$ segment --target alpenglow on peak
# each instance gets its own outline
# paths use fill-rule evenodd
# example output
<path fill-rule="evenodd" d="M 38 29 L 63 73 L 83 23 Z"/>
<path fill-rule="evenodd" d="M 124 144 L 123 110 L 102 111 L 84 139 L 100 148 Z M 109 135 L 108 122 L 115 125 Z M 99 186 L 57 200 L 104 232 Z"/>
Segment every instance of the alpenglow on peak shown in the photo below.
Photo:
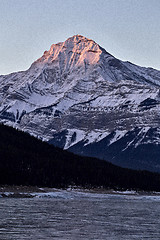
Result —
<path fill-rule="evenodd" d="M 91 39 L 88 38 L 81 35 L 77 35 L 79 34 L 75 35 L 71 37 L 70 37 L 66 40 L 64 42 L 60 42 L 56 44 L 53 44 L 51 47 L 51 48 L 58 45 L 63 46 L 61 45 L 68 47 L 73 47 L 73 45 L 78 45 L 76 46 L 83 45 L 83 47 L 90 45 L 90 46 L 95 45 L 97 45 L 98 48 L 99 46 L 96 42 Z"/>
<path fill-rule="evenodd" d="M 110 56 L 112 56 L 109 54 L 94 41 L 83 36 L 79 35 L 75 35 L 65 40 L 67 41 L 56 43 L 58 44 L 52 44 L 49 51 L 45 51 L 42 57 L 37 60 L 34 64 L 37 63 L 41 63 L 42 65 L 55 63 L 57 61 L 61 66 L 63 65 L 65 70 L 66 69 L 78 66 L 84 66 L 87 64 L 91 65 L 96 64 L 98 63 L 101 57 L 101 54 L 104 53 Z"/>

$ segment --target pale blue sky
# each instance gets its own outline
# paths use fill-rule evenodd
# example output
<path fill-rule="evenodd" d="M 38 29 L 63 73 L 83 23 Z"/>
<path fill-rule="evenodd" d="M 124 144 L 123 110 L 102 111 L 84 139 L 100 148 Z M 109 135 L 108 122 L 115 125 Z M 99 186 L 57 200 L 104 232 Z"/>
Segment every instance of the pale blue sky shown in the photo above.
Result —
<path fill-rule="evenodd" d="M 22 70 L 26 70 L 31 64 L 34 61 L 42 55 L 45 50 L 49 50 L 51 44 L 66 40 L 69 37 L 76 34 L 81 34 L 96 41 L 100 45 L 117 58 L 130 61 L 141 66 L 149 66 L 160 70 L 160 0 L 0 0 L 0 55 L 1 59 L 0 64 L 0 75 Z"/>

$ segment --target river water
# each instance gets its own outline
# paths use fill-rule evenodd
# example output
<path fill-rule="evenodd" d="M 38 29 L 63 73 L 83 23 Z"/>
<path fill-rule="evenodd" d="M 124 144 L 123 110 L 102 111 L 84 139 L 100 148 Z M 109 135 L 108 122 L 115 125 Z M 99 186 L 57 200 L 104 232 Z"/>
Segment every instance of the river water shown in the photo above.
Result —
<path fill-rule="evenodd" d="M 103 239 L 116 240 L 125 239 L 129 240 L 136 239 L 160 239 L 160 196 L 146 196 L 118 194 L 101 194 L 76 191 L 58 191 L 53 193 L 42 194 L 36 195 L 32 198 L 0 198 L 0 240 L 21 240 L 25 239 L 30 240 L 47 240 L 56 239 L 67 240 L 92 239 L 99 240 Z"/>

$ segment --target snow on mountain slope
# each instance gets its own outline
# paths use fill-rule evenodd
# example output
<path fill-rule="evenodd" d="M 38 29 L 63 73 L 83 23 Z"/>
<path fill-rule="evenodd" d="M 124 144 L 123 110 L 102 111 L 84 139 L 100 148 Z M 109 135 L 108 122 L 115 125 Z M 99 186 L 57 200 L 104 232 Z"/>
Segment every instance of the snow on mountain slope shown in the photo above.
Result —
<path fill-rule="evenodd" d="M 106 149 L 110 149 L 114 145 L 120 148 L 120 152 L 125 152 L 132 147 L 136 149 L 141 145 L 153 144 L 159 147 L 160 141 L 159 134 L 160 130 L 159 126 L 160 118 L 160 93 L 159 89 L 160 83 L 160 71 L 154 69 L 137 66 L 131 63 L 119 60 L 107 52 L 94 41 L 80 35 L 76 35 L 63 42 L 52 45 L 49 51 L 45 51 L 42 57 L 35 61 L 27 71 L 14 73 L 4 76 L 0 76 L 0 121 L 6 124 L 11 125 L 61 147 L 81 154 L 94 156 L 109 160 L 115 163 L 116 159 L 115 154 L 106 153 Z M 101 154 L 93 153 L 92 145 L 100 146 Z M 125 143 L 121 149 L 117 144 L 123 141 Z M 119 165 L 123 165 L 123 162 L 117 160 Z M 135 167 L 125 163 L 127 167 Z M 160 171 L 160 167 L 157 167 L 158 171 Z"/>

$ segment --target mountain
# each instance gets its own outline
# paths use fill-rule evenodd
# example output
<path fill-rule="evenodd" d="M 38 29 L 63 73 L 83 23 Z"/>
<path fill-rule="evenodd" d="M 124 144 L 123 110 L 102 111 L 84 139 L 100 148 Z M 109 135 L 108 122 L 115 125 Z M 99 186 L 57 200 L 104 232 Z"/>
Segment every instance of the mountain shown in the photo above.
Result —
<path fill-rule="evenodd" d="M 160 83 L 160 71 L 150 68 L 145 68 L 117 59 L 100 46 L 94 41 L 80 35 L 76 35 L 63 42 L 52 45 L 49 51 L 45 51 L 42 57 L 35 61 L 27 71 L 14 73 L 0 77 L 0 121 L 5 124 L 15 127 L 29 133 L 50 143 L 78 154 L 83 155 L 101 158 L 109 161 L 120 166 L 136 169 L 143 169 L 160 172 L 160 129 L 159 125 L 160 119 L 160 93 L 159 89 Z"/>
<path fill-rule="evenodd" d="M 139 171 L 124 169 L 102 160 L 91 158 L 78 156 L 48 144 L 37 139 L 30 135 L 7 126 L 0 125 L 0 185 L 13 185 L 34 186 L 61 187 L 78 186 L 90 188 L 98 187 L 107 189 L 124 190 L 128 189 L 152 191 L 160 191 L 160 174 L 156 173 L 152 173 L 145 171 Z"/>

